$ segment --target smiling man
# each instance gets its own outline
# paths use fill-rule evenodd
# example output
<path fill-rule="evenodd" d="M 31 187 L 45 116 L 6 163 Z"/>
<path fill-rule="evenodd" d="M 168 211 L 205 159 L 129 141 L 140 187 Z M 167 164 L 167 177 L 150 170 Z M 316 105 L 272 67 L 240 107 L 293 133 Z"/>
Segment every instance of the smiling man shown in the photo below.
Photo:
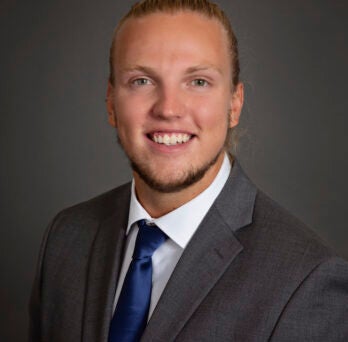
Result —
<path fill-rule="evenodd" d="M 174 13 L 155 13 L 127 19 L 117 32 L 112 49 L 112 75 L 108 88 L 107 102 L 110 122 L 117 130 L 120 142 L 131 162 L 133 168 L 137 194 L 148 213 L 154 217 L 161 216 L 189 201 L 209 186 L 220 170 L 224 157 L 228 130 L 237 125 L 243 102 L 243 87 L 241 83 L 233 84 L 231 78 L 232 70 L 229 38 L 225 28 L 215 19 L 187 11 Z"/>
<path fill-rule="evenodd" d="M 219 7 L 205 0 L 146 0 L 133 6 L 115 30 L 110 53 L 110 75 L 107 91 L 107 107 L 109 122 L 116 129 L 119 141 L 130 161 L 133 171 L 133 181 L 98 197 L 63 211 L 54 219 L 45 236 L 30 305 L 30 341 L 41 341 L 241 341 L 342 341 L 348 338 L 348 265 L 320 242 L 311 231 L 257 189 L 246 176 L 237 161 L 228 152 L 230 132 L 238 123 L 243 103 L 243 86 L 240 82 L 237 42 L 228 20 Z"/>

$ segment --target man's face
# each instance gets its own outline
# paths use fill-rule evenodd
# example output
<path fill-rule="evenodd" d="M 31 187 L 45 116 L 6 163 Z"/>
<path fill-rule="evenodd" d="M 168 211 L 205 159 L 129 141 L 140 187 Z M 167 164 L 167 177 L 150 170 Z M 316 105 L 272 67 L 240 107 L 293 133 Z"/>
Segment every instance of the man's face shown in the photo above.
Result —
<path fill-rule="evenodd" d="M 237 125 L 243 101 L 243 90 L 240 84 L 232 94 L 231 77 L 231 67 L 227 36 L 220 23 L 193 12 L 180 12 L 175 14 L 157 13 L 134 19 L 127 20 L 122 26 L 116 37 L 116 47 L 114 62 L 115 81 L 113 86 L 109 84 L 107 102 L 110 123 L 117 128 L 119 140 L 133 166 L 135 180 L 146 184 L 153 189 L 163 192 L 174 192 L 200 181 L 205 187 L 216 176 L 223 159 L 224 145 L 228 128 Z"/>

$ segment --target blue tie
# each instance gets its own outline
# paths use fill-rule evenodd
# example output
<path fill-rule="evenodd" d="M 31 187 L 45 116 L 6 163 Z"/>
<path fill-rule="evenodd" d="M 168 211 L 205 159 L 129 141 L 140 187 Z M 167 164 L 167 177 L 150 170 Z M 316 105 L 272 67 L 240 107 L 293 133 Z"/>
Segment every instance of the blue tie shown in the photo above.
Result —
<path fill-rule="evenodd" d="M 128 269 L 117 304 L 114 315 L 111 322 L 109 336 L 109 342 L 134 342 L 139 341 L 146 326 L 150 304 L 152 285 L 152 256 L 156 249 L 166 240 L 167 236 L 156 226 L 147 226 L 144 219 L 138 222 L 139 230 L 136 241 L 132 260 Z"/>

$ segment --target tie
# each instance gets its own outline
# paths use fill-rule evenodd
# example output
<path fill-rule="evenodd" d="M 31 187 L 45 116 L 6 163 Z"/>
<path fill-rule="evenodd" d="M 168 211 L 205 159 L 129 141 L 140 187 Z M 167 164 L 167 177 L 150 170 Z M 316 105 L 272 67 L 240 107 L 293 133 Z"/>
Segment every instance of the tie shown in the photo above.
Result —
<path fill-rule="evenodd" d="M 152 284 L 152 256 L 156 249 L 166 240 L 167 236 L 156 226 L 152 226 L 146 225 L 145 220 L 138 221 L 139 231 L 136 240 L 133 257 L 126 275 L 113 317 L 111 322 L 109 336 L 109 342 L 134 342 L 139 341 L 147 323 L 148 314 L 151 296 Z"/>

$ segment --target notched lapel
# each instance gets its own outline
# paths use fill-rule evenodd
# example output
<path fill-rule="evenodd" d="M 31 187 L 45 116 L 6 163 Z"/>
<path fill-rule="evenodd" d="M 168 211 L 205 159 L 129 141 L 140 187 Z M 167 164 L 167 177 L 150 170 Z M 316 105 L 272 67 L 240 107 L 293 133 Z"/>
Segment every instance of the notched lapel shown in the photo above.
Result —
<path fill-rule="evenodd" d="M 256 193 L 256 188 L 245 176 L 239 164 L 235 162 L 228 180 L 222 191 L 209 211 L 186 248 L 171 277 L 143 334 L 142 341 L 171 341 L 175 339 L 194 312 L 243 248 L 234 235 L 235 231 L 251 223 Z"/>
<path fill-rule="evenodd" d="M 129 203 L 129 199 L 125 199 L 124 201 L 120 201 L 115 208 L 116 213 L 101 222 L 99 228 L 90 256 L 90 264 L 87 282 L 87 291 L 85 299 L 84 322 L 82 329 L 83 339 L 84 342 L 107 341 L 109 326 L 112 314 L 112 309 L 117 279 L 122 259 L 123 248 L 128 217 Z"/>
<path fill-rule="evenodd" d="M 241 245 L 234 237 L 231 231 L 223 222 L 214 220 L 213 215 L 205 219 L 185 250 L 174 271 L 162 295 L 143 335 L 142 341 L 172 341 L 177 335 L 232 261 L 242 249 Z"/>

